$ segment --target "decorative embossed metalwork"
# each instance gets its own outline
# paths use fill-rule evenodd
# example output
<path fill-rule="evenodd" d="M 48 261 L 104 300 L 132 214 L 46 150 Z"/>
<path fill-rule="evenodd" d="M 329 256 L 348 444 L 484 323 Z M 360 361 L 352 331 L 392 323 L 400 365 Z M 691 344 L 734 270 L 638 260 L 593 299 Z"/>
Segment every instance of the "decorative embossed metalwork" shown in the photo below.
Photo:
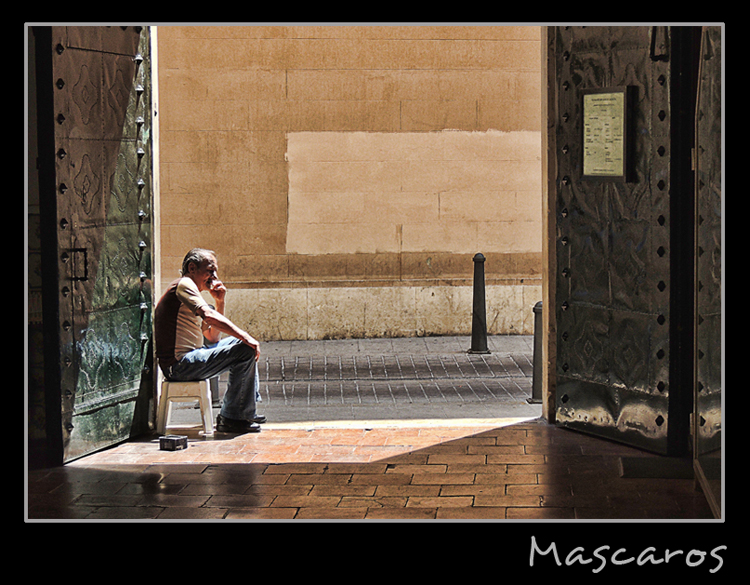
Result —
<path fill-rule="evenodd" d="M 71 96 L 73 102 L 77 108 L 79 119 L 85 125 L 89 124 L 94 114 L 94 108 L 99 106 L 100 96 L 100 90 L 99 79 L 95 80 L 91 74 L 90 69 L 86 64 L 80 67 L 78 78 L 74 84 Z"/>
<path fill-rule="evenodd" d="M 670 130 L 671 118 L 670 85 L 671 61 L 662 57 L 669 47 L 670 28 L 635 27 L 556 27 L 554 32 L 557 86 L 555 108 L 557 156 L 557 264 L 556 285 L 557 359 L 556 420 L 561 424 L 662 452 L 670 449 L 670 257 L 672 239 L 670 216 Z M 631 120 L 634 130 L 632 181 L 617 183 L 582 180 L 582 90 L 624 86 L 632 88 L 634 100 Z M 661 40 L 654 45 L 654 34 Z"/>
<path fill-rule="evenodd" d="M 148 402 L 152 395 L 150 368 L 151 308 L 151 237 L 150 50 L 149 29 L 140 27 L 53 27 L 53 46 L 59 47 L 53 62 L 55 79 L 60 79 L 55 96 L 57 150 L 66 154 L 57 158 L 57 183 L 64 186 L 58 196 L 58 219 L 62 229 L 58 239 L 61 254 L 60 311 L 62 320 L 69 325 L 61 330 L 62 409 L 64 460 L 70 460 L 128 438 L 131 434 L 147 428 Z M 78 279 L 83 261 L 88 278 Z M 68 250 L 84 251 L 73 255 Z"/>
<path fill-rule="evenodd" d="M 74 193 L 80 198 L 81 208 L 85 215 L 91 217 L 95 202 L 100 202 L 102 193 L 101 189 L 102 183 L 102 179 L 94 168 L 91 163 L 91 156 L 88 154 L 84 154 L 81 160 L 80 168 L 73 178 L 73 183 Z"/>

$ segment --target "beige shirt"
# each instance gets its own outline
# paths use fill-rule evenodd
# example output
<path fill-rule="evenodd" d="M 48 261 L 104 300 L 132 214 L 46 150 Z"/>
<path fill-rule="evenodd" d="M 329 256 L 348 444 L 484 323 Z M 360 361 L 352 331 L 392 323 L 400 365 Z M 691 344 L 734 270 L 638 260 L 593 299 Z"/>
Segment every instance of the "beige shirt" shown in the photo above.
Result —
<path fill-rule="evenodd" d="M 175 293 L 181 304 L 177 316 L 175 344 L 175 357 L 179 360 L 187 353 L 204 345 L 203 333 L 201 328 L 202 320 L 197 314 L 198 309 L 208 305 L 202 296 L 195 282 L 190 277 L 184 277 L 179 280 Z"/>

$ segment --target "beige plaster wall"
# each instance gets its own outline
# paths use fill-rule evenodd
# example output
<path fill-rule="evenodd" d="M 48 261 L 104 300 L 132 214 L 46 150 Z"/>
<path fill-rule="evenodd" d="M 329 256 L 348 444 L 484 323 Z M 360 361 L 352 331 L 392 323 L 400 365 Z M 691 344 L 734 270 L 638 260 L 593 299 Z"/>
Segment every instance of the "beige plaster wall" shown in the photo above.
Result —
<path fill-rule="evenodd" d="M 264 339 L 470 333 L 472 257 L 478 251 L 486 255 L 488 322 L 492 333 L 531 333 L 533 325 L 532 307 L 541 297 L 541 222 L 540 27 L 349 26 L 310 27 L 167 27 L 159 27 L 161 266 L 164 283 L 175 277 L 183 255 L 192 246 L 206 246 L 218 252 L 221 278 L 229 285 L 229 316 Z"/>
<path fill-rule="evenodd" d="M 541 253 L 541 198 L 540 133 L 528 131 L 502 132 L 489 130 L 484 132 L 449 131 L 421 133 L 313 132 L 289 133 L 287 137 L 288 197 L 287 254 L 317 254 L 404 252 L 485 253 Z"/>

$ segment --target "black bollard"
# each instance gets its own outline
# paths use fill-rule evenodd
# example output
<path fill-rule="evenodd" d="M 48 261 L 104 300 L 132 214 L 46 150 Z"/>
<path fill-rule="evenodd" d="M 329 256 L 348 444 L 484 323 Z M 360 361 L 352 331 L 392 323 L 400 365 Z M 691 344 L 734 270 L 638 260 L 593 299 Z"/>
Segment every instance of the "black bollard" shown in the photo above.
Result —
<path fill-rule="evenodd" d="M 542 361 L 543 357 L 542 334 L 543 323 L 542 318 L 543 303 L 539 300 L 533 308 L 534 320 L 533 372 L 532 396 L 526 401 L 531 404 L 537 404 L 542 403 Z"/>
<path fill-rule="evenodd" d="M 480 252 L 473 257 L 474 267 L 473 300 L 472 335 L 471 349 L 467 353 L 476 354 L 489 354 L 487 342 L 486 308 L 485 303 L 485 290 L 484 267 L 485 258 Z"/>

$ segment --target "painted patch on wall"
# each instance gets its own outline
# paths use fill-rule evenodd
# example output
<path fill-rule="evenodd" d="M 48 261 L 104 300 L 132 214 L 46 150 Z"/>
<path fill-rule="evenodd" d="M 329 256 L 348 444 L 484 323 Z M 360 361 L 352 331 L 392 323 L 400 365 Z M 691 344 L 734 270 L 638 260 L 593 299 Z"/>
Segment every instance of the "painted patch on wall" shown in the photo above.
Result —
<path fill-rule="evenodd" d="M 287 134 L 288 206 L 287 253 L 317 254 L 409 252 L 436 251 L 458 253 L 472 253 L 479 249 L 485 252 L 518 253 L 541 252 L 541 134 L 537 132 L 479 132 L 444 131 L 419 133 L 305 132 Z"/>

